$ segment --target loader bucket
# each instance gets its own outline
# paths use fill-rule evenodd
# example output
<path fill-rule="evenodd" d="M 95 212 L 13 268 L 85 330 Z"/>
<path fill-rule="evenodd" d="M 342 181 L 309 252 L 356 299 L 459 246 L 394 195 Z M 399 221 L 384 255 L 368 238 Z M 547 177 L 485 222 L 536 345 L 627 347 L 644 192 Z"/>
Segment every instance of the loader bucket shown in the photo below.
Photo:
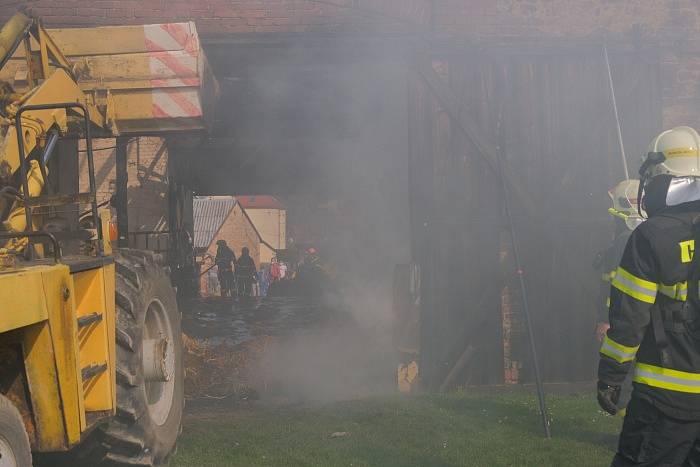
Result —
<path fill-rule="evenodd" d="M 107 117 L 112 122 L 112 133 L 122 135 L 157 134 L 178 131 L 209 129 L 213 118 L 214 106 L 218 93 L 218 86 L 201 46 L 194 22 L 161 24 L 55 29 L 47 31 L 72 65 L 79 85 L 88 96 L 93 96 L 98 104 L 110 106 Z M 26 68 L 24 64 L 24 50 L 20 48 L 8 65 L 0 73 L 0 77 L 9 81 L 18 91 L 26 86 Z"/>

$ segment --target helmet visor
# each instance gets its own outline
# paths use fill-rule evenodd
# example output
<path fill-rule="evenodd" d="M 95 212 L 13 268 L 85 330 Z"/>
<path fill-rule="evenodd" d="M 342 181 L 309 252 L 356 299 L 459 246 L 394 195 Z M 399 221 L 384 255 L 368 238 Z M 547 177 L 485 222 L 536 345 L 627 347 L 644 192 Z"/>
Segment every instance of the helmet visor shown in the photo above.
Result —
<path fill-rule="evenodd" d="M 695 177 L 674 177 L 670 182 L 666 197 L 666 202 L 667 206 L 674 206 L 689 202 L 700 200 L 700 179 Z"/>

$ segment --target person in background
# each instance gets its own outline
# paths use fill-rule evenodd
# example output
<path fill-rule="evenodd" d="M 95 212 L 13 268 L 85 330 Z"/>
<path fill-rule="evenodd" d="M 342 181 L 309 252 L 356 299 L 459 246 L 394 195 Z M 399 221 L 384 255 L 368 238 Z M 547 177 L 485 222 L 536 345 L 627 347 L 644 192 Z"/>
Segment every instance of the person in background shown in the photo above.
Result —
<path fill-rule="evenodd" d="M 299 264 L 298 268 L 299 276 L 308 281 L 316 281 L 320 273 L 320 258 L 316 249 L 311 247 L 305 251 L 302 259 Z"/>
<path fill-rule="evenodd" d="M 609 310 L 609 303 L 610 285 L 621 259 L 628 240 L 635 228 L 644 220 L 639 214 L 637 195 L 639 187 L 639 180 L 623 180 L 608 192 L 612 202 L 612 207 L 607 210 L 614 220 L 614 238 L 608 247 L 597 256 L 594 266 L 597 270 L 602 270 L 601 288 L 598 303 L 597 311 L 596 339 L 602 343 L 607 331 L 610 327 L 608 314 Z M 618 404 L 618 408 L 622 410 L 626 406 L 632 391 L 631 372 L 623 384 Z"/>
<path fill-rule="evenodd" d="M 303 260 L 299 266 L 297 279 L 299 287 L 306 294 L 316 295 L 322 292 L 327 284 L 328 276 L 317 250 L 311 246 L 305 252 Z"/>
<path fill-rule="evenodd" d="M 220 293 L 222 297 L 230 297 L 234 289 L 234 284 L 233 265 L 236 261 L 235 255 L 232 249 L 229 248 L 225 240 L 217 240 L 217 250 L 215 259 L 215 263 L 217 267 L 217 275 L 220 287 Z"/>
<path fill-rule="evenodd" d="M 270 282 L 274 282 L 279 280 L 282 278 L 281 273 L 280 264 L 277 259 L 277 257 L 273 258 L 269 268 Z"/>
<path fill-rule="evenodd" d="M 251 295 L 253 283 L 257 281 L 257 269 L 247 247 L 243 247 L 241 251 L 241 256 L 236 262 L 235 275 L 238 292 L 238 297 L 248 297 Z"/>
<path fill-rule="evenodd" d="M 306 250 L 304 260 L 304 265 L 308 267 L 317 267 L 320 262 L 320 258 L 316 249 L 311 247 Z"/>
<path fill-rule="evenodd" d="M 267 296 L 270 281 L 269 270 L 269 266 L 268 266 L 257 273 L 258 293 L 258 297 L 263 297 Z"/>
<path fill-rule="evenodd" d="M 279 278 L 280 280 L 284 280 L 287 276 L 287 267 L 286 263 L 282 262 L 283 263 L 279 263 Z"/>

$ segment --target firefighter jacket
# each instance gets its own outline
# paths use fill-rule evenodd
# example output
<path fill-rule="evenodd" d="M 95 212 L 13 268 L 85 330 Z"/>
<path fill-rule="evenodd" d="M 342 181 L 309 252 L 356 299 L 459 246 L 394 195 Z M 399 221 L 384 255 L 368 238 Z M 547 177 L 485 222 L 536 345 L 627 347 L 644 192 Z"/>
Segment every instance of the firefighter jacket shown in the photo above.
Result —
<path fill-rule="evenodd" d="M 235 255 L 233 251 L 227 246 L 218 246 L 215 259 L 215 263 L 220 271 L 233 271 L 233 265 L 236 261 Z"/>
<path fill-rule="evenodd" d="M 627 242 L 632 232 L 631 230 L 626 229 L 615 236 L 614 240 L 611 243 L 602 253 L 602 260 L 599 265 L 602 269 L 601 288 L 598 300 L 597 319 L 598 323 L 608 322 L 609 316 L 610 296 L 609 296 L 611 284 L 621 260 Z"/>
<path fill-rule="evenodd" d="M 236 263 L 235 273 L 236 277 L 244 279 L 253 279 L 256 274 L 256 266 L 253 260 L 250 256 L 246 256 L 242 255 Z"/>
<path fill-rule="evenodd" d="M 610 385 L 621 385 L 628 371 L 634 371 L 635 394 L 649 401 L 672 418 L 700 420 L 700 310 L 700 299 L 690 300 L 693 291 L 697 294 L 699 289 L 688 282 L 692 270 L 698 270 L 693 260 L 696 234 L 693 230 L 693 221 L 700 216 L 700 204 L 696 202 L 665 209 L 637 227 L 631 235 L 611 284 L 609 317 L 611 326 L 601 346 L 598 376 L 600 381 Z M 700 276 L 693 273 L 696 283 Z"/>

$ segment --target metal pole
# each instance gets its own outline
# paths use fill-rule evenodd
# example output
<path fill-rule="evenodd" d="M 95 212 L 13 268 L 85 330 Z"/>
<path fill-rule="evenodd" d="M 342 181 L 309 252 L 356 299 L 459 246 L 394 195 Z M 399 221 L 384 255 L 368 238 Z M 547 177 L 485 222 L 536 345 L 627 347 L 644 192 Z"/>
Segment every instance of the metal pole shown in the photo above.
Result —
<path fill-rule="evenodd" d="M 610 62 L 606 44 L 603 47 L 603 52 L 607 70 L 609 85 L 615 118 L 618 138 L 625 177 L 628 181 L 630 179 L 623 139 L 622 134 L 621 127 L 616 100 Z"/>
<path fill-rule="evenodd" d="M 116 137 L 116 144 L 116 203 L 117 227 L 118 237 L 117 244 L 121 249 L 129 246 L 128 206 L 128 144 L 129 139 L 126 137 Z"/>
<path fill-rule="evenodd" d="M 515 229 L 510 206 L 507 186 L 503 175 L 502 158 L 501 149 L 499 145 L 496 152 L 496 158 L 502 189 L 504 200 L 505 211 L 509 227 L 510 236 L 512 244 L 513 256 L 520 287 L 523 307 L 533 363 L 538 401 L 544 433 L 547 439 L 551 439 L 551 433 L 549 424 L 547 418 L 547 414 L 545 396 L 538 360 L 531 320 L 527 291 L 524 279 L 524 271 L 522 267 Z"/>

